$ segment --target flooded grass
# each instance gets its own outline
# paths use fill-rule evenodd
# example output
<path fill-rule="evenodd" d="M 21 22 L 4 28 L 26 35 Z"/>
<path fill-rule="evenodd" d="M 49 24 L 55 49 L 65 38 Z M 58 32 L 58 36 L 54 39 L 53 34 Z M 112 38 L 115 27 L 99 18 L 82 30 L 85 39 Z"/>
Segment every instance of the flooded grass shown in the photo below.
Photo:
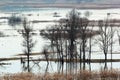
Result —
<path fill-rule="evenodd" d="M 120 78 L 120 71 L 118 70 L 103 70 L 99 72 L 94 71 L 90 72 L 92 71 L 83 70 L 81 71 L 76 72 L 78 73 L 73 74 L 59 73 L 50 73 L 42 74 L 38 73 L 40 74 L 28 73 L 22 73 L 10 74 L 6 74 L 3 76 L 1 76 L 0 80 L 120 80 L 119 76 Z"/>

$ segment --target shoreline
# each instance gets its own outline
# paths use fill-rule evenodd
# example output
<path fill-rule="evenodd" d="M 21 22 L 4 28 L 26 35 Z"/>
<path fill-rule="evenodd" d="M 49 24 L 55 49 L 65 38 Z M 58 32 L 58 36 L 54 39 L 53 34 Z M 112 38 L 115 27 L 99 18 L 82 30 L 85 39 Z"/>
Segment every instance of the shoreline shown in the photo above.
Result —
<path fill-rule="evenodd" d="M 120 4 L 103 4 L 99 3 L 101 4 L 95 3 L 82 3 L 78 4 L 74 3 L 57 3 L 53 4 L 47 3 L 7 3 L 1 6 L 15 6 L 22 7 L 35 8 L 71 8 L 84 9 L 109 9 L 120 8 Z"/>

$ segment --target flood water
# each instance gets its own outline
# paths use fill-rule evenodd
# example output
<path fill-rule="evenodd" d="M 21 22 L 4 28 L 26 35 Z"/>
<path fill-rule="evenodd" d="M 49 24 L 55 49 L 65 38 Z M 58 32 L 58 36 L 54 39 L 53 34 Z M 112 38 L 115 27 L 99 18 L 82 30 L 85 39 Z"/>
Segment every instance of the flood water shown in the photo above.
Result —
<path fill-rule="evenodd" d="M 21 53 L 23 53 L 23 48 L 21 44 L 22 44 L 23 39 L 21 35 L 17 30 L 17 29 L 21 29 L 21 26 L 15 26 L 15 28 L 14 28 L 9 25 L 8 24 L 8 20 L 6 19 L 0 19 L 0 31 L 3 32 L 6 37 L 0 37 L 0 58 L 5 58 L 18 57 L 22 57 L 20 56 L 14 56 Z M 0 17 L 10 17 L 13 13 L 17 13 L 17 15 L 26 17 L 29 21 L 38 20 L 44 21 L 45 20 L 58 20 L 62 18 L 66 18 L 67 14 L 73 9 L 61 8 L 44 8 L 32 9 L 28 10 L 23 8 L 22 9 L 6 10 L 5 11 L 3 10 L 0 11 Z M 42 22 L 38 23 L 34 23 L 32 24 L 33 28 L 34 29 L 36 34 L 33 38 L 37 43 L 34 48 L 33 51 L 33 53 L 38 53 L 42 51 L 44 46 L 49 44 L 49 40 L 47 40 L 41 37 L 40 34 L 40 30 L 42 29 L 46 29 L 46 28 L 56 24 L 57 23 L 51 22 Z M 85 9 L 86 10 L 77 10 L 82 14 L 79 16 L 84 16 L 85 11 L 89 11 L 91 14 L 89 18 L 91 20 L 97 20 L 102 19 L 102 20 L 106 19 L 107 15 L 107 13 L 117 13 L 115 14 L 111 14 L 109 18 L 112 19 L 119 19 L 120 17 L 120 9 L 102 9 L 98 10 L 90 9 L 89 10 Z M 0 63 L 4 62 L 11 63 L 11 65 L 7 65 L 3 66 L 0 67 L 0 72 L 7 73 L 13 73 L 22 72 L 22 66 L 20 60 L 15 60 L 17 61 L 3 61 Z M 94 46 L 91 48 L 93 48 L 92 55 L 92 59 L 104 59 L 104 55 L 102 51 L 100 49 L 98 45 L 94 43 L 94 40 L 98 38 L 98 36 L 97 36 L 95 37 L 94 37 L 93 41 Z M 104 63 L 91 63 L 90 65 L 86 63 L 86 69 L 96 70 L 100 70 L 100 69 L 104 68 Z M 43 62 L 43 61 L 39 63 L 39 68 L 36 64 L 34 67 L 34 72 L 38 71 L 39 72 L 43 72 L 46 70 L 47 62 Z M 114 38 L 115 40 L 114 48 L 113 51 L 114 53 L 118 53 L 120 52 L 120 48 L 117 35 L 117 32 L 114 33 L 116 33 Z M 48 70 L 50 72 L 56 72 L 57 70 L 57 66 L 58 64 L 54 62 L 50 62 Z M 120 67 L 119 64 L 120 62 L 113 62 L 111 65 L 110 61 L 107 65 L 110 70 L 111 66 L 113 68 L 118 68 Z M 120 54 L 113 54 L 113 59 L 118 59 L 120 58 Z M 55 12 L 59 13 L 60 17 L 54 17 L 54 14 Z M 38 56 L 34 56 L 34 58 L 41 58 L 41 56 L 39 54 Z M 108 54 L 108 59 L 112 58 L 111 57 L 111 56 L 112 55 Z M 66 70 L 65 65 L 67 64 L 64 64 L 64 70 Z M 115 27 L 114 29 L 118 29 L 117 30 L 119 29 Z M 31 15 L 31 16 L 28 15 L 32 14 Z M 31 65 L 33 65 L 32 62 Z M 76 65 L 79 66 L 79 64 Z M 39 70 L 39 71 L 37 70 L 38 68 Z M 110 53 L 110 51 L 108 52 Z"/>

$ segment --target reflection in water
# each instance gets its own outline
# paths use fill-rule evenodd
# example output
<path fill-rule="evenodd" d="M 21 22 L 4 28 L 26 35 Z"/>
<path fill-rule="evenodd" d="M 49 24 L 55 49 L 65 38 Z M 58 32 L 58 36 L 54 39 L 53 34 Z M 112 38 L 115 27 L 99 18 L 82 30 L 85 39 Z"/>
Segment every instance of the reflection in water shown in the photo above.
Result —
<path fill-rule="evenodd" d="M 41 65 L 42 62 L 40 62 L 38 63 L 37 61 L 37 65 L 35 62 L 31 63 L 31 67 L 32 65 L 31 70 L 31 71 L 35 72 L 46 73 L 58 72 L 59 73 L 67 73 L 65 74 L 69 73 L 73 73 L 71 74 L 76 73 L 81 70 L 90 70 L 88 71 L 96 70 L 100 70 L 113 69 L 110 67 L 112 67 L 114 63 L 112 62 L 106 63 L 89 63 L 85 62 L 79 63 L 74 62 L 76 63 L 72 62 L 72 63 L 67 62 L 67 64 L 65 61 L 63 65 L 61 62 L 50 62 L 49 60 L 48 64 L 46 61 L 44 66 Z M 22 68 L 24 72 L 25 71 L 28 70 L 25 68 L 27 68 L 25 64 L 26 63 L 22 64 Z M 116 64 L 118 64 L 117 61 Z M 110 64 L 112 63 L 112 65 Z"/>

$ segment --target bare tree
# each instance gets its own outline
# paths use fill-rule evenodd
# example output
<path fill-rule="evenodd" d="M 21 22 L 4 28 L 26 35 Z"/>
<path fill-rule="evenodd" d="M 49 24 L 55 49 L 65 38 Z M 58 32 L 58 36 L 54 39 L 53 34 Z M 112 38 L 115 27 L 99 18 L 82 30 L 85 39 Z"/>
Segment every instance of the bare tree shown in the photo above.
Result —
<path fill-rule="evenodd" d="M 111 33 L 111 28 L 109 26 L 108 20 L 105 21 L 101 20 L 98 22 L 100 33 L 101 31 L 100 36 L 100 38 L 98 39 L 101 50 L 103 50 L 103 52 L 105 56 L 105 68 L 107 68 L 107 56 L 109 48 L 111 45 L 111 35 L 113 35 L 113 33 Z"/>
<path fill-rule="evenodd" d="M 27 71 L 30 72 L 30 55 L 34 46 L 35 46 L 35 41 L 34 43 L 32 36 L 33 38 L 32 33 L 33 29 L 31 28 L 30 24 L 28 24 L 26 19 L 24 19 L 23 24 L 23 29 L 22 34 L 24 41 L 23 39 L 23 44 L 21 45 L 25 48 L 24 51 L 25 55 L 26 53 L 27 59 Z"/>

